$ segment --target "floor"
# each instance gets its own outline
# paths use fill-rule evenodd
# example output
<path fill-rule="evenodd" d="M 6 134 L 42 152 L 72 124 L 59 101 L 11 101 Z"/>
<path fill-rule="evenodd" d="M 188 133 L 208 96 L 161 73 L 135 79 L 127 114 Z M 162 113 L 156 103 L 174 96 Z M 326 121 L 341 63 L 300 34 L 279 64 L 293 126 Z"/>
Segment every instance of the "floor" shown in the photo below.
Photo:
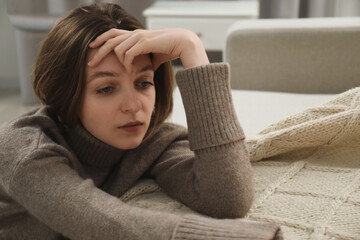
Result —
<path fill-rule="evenodd" d="M 28 111 L 37 107 L 41 105 L 23 105 L 21 101 L 20 92 L 17 90 L 1 90 L 0 93 L 0 124 L 12 119 L 17 116 Z"/>

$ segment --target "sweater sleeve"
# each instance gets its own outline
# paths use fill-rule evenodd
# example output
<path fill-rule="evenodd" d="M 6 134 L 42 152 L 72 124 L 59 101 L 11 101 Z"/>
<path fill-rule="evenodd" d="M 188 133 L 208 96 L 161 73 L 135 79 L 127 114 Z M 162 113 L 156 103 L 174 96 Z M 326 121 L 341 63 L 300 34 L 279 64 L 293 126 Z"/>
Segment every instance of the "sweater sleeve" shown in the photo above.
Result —
<path fill-rule="evenodd" d="M 9 184 L 6 188 L 10 195 L 32 215 L 55 231 L 71 239 L 76 240 L 102 239 L 107 240 L 132 239 L 170 239 L 179 220 L 177 216 L 129 206 L 118 199 L 95 187 L 92 180 L 81 178 L 75 170 L 71 168 L 65 151 L 54 145 L 55 147 L 40 148 L 33 151 L 18 163 L 10 179 Z M 46 239 L 46 236 L 38 236 L 38 239 Z"/>
<path fill-rule="evenodd" d="M 244 141 L 244 134 L 236 116 L 232 101 L 229 80 L 229 65 L 224 63 L 215 63 L 204 66 L 183 70 L 177 73 L 176 80 L 182 96 L 188 123 L 188 139 L 177 139 L 165 151 L 152 169 L 151 173 L 160 186 L 166 190 L 171 196 L 179 200 L 195 210 L 213 217 L 228 218 L 243 217 L 251 206 L 253 198 L 253 188 L 251 167 L 247 150 Z"/>

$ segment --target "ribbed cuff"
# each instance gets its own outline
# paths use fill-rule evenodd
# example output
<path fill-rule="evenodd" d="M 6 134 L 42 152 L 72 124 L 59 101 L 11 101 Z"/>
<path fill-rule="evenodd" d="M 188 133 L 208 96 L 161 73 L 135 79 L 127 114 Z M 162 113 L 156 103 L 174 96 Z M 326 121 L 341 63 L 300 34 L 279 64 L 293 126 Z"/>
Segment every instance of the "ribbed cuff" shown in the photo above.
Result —
<path fill-rule="evenodd" d="M 171 240 L 185 240 L 189 239 L 196 240 L 206 240 L 210 239 L 215 240 L 242 239 L 247 239 L 268 240 L 272 239 L 281 240 L 283 239 L 282 233 L 280 227 L 274 224 L 270 223 L 257 222 L 241 219 L 215 219 L 200 217 L 193 215 L 186 215 L 183 219 L 177 226 Z"/>
<path fill-rule="evenodd" d="M 177 82 L 183 101 L 186 114 L 189 133 L 190 148 L 194 150 L 230 143 L 244 138 L 244 133 L 238 121 L 233 105 L 230 88 L 229 75 L 229 65 L 225 63 L 215 63 L 207 65 L 178 71 L 176 78 Z"/>

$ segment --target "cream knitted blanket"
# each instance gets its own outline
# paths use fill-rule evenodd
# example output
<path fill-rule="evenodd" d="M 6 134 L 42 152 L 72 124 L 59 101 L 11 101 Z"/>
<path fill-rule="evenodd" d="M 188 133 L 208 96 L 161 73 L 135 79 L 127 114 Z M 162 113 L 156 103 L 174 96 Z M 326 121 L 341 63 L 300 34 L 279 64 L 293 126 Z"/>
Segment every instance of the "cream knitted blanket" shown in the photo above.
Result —
<path fill-rule="evenodd" d="M 319 106 L 289 117 L 269 127 L 247 140 L 247 144 L 253 166 L 256 192 L 256 198 L 247 218 L 253 220 L 277 223 L 281 226 L 285 239 L 360 239 L 360 88 L 355 88 L 337 96 Z M 169 197 L 151 180 L 146 180 L 140 182 L 120 198 L 132 205 L 180 214 L 193 213 L 190 209 Z"/>

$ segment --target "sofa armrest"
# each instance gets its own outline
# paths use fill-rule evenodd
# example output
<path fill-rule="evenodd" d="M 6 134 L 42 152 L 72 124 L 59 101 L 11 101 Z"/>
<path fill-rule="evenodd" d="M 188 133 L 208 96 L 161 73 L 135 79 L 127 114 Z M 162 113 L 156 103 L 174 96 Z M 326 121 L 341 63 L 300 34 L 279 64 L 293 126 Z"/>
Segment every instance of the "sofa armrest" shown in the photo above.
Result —
<path fill-rule="evenodd" d="M 297 19 L 263 19 L 239 21 L 230 27 L 227 34 L 223 60 L 230 63 L 231 69 L 231 85 L 233 89 L 289 92 L 300 93 L 338 93 L 360 85 L 360 17 L 352 18 L 319 18 Z"/>

